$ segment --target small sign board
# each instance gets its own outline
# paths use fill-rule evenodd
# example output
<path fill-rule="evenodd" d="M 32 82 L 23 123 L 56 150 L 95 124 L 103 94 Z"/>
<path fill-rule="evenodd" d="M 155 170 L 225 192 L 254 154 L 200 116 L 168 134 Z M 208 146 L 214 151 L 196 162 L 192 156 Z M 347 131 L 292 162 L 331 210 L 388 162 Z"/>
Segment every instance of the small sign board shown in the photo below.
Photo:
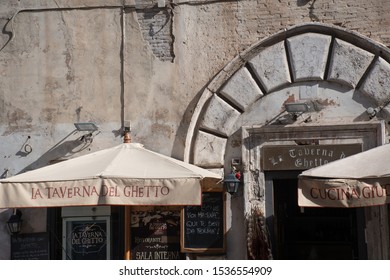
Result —
<path fill-rule="evenodd" d="M 63 240 L 66 250 L 63 251 L 63 259 L 80 260 L 103 260 L 110 259 L 110 217 L 102 217 L 72 217 L 63 219 L 63 225 L 64 235 Z"/>
<path fill-rule="evenodd" d="M 32 233 L 20 234 L 11 236 L 11 260 L 49 260 L 49 249 L 48 232 L 43 232 L 41 233 Z"/>
<path fill-rule="evenodd" d="M 202 192 L 202 206 L 186 206 L 182 211 L 182 227 L 181 234 L 182 252 L 225 252 L 225 196 L 223 192 Z"/>
<path fill-rule="evenodd" d="M 336 160 L 344 158 L 362 151 L 362 144 L 335 144 L 333 145 L 277 145 L 263 146 L 261 150 L 262 164 L 263 170 L 271 171 L 280 170 L 304 170 L 309 169 L 323 165 Z"/>

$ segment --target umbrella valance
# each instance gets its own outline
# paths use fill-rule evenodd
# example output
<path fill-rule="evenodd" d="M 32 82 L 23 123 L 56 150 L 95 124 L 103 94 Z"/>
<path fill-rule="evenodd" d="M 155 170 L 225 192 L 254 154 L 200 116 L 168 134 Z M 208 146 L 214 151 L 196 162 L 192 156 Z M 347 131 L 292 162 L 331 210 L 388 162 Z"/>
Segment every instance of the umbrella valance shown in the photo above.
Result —
<path fill-rule="evenodd" d="M 0 180 L 0 208 L 41 207 L 73 206 L 78 205 L 201 205 L 201 184 L 208 180 L 215 184 L 221 180 L 221 176 L 207 170 L 146 149 L 139 143 L 125 143 L 117 146 L 99 151 Z"/>
<path fill-rule="evenodd" d="M 387 157 L 390 153 L 390 145 L 387 144 L 327 164 L 322 166 L 307 170 L 300 174 L 298 184 L 298 204 L 302 207 L 361 207 L 379 205 L 390 203 L 390 166 L 387 161 Z"/>

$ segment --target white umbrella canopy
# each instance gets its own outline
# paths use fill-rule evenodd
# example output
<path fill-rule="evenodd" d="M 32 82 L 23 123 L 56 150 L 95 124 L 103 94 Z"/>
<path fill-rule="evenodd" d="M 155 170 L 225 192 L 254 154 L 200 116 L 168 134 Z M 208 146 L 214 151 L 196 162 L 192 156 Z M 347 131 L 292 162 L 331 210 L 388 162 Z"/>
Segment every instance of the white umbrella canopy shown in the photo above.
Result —
<path fill-rule="evenodd" d="M 298 186 L 298 205 L 302 207 L 361 207 L 379 205 L 390 203 L 390 165 L 387 158 L 390 153 L 390 145 L 387 144 L 323 165 L 303 172 L 299 175 Z"/>
<path fill-rule="evenodd" d="M 117 146 L 99 151 L 7 178 L 0 180 L 0 208 L 45 207 L 92 205 L 201 205 L 201 185 L 207 181 L 212 184 L 216 184 L 222 179 L 220 175 L 188 163 L 145 149 L 140 143 L 124 143 Z"/>

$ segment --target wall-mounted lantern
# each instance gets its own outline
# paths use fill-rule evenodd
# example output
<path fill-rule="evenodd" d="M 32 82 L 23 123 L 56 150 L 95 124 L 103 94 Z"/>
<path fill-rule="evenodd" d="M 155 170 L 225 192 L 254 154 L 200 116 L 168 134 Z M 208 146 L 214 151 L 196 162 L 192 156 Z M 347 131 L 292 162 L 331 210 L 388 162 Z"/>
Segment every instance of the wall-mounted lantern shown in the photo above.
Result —
<path fill-rule="evenodd" d="M 224 178 L 223 183 L 226 191 L 231 195 L 235 195 L 238 191 L 241 184 L 241 159 L 239 158 L 233 158 L 231 161 L 231 173 L 226 175 Z"/>
<path fill-rule="evenodd" d="M 22 212 L 19 210 L 15 209 L 13 213 L 7 222 L 8 227 L 10 234 L 15 235 L 19 233 L 20 233 L 21 229 L 22 222 L 21 215 L 22 217 Z"/>
<path fill-rule="evenodd" d="M 238 176 L 236 175 L 240 173 L 235 173 L 233 172 L 224 177 L 224 178 L 223 182 L 226 190 L 229 194 L 233 195 L 237 193 L 241 181 L 238 177 Z"/>

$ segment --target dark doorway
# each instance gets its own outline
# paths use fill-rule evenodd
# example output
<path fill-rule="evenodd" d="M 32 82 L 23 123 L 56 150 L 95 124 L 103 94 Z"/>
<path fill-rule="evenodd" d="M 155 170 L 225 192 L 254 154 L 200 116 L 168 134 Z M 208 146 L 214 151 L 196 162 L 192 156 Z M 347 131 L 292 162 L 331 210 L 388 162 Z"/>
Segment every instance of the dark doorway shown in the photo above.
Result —
<path fill-rule="evenodd" d="M 359 259 L 358 236 L 357 210 L 352 208 L 299 208 L 297 201 L 297 178 L 292 179 L 273 179 L 273 197 L 274 219 L 273 224 L 274 238 L 274 250 L 275 258 L 280 259 L 297 259 L 301 260 L 314 259 L 320 260 L 339 259 Z"/>

